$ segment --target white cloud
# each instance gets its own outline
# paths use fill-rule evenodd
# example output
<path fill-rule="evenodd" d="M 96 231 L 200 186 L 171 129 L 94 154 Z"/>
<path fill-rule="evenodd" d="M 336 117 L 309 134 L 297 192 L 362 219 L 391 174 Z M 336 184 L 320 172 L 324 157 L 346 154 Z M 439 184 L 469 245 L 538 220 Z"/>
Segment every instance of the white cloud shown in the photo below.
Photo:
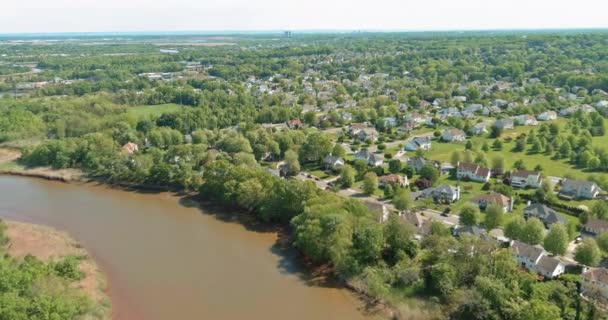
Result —
<path fill-rule="evenodd" d="M 27 32 L 56 32 L 129 31 L 225 30 L 340 29 L 417 30 L 533 28 L 595 28 L 608 27 L 608 21 L 605 17 L 608 7 L 608 0 L 579 0 L 575 2 L 563 0 L 513 0 L 507 1 L 477 0 L 330 0 L 174 0 L 3 0 L 0 9 L 0 33 Z"/>

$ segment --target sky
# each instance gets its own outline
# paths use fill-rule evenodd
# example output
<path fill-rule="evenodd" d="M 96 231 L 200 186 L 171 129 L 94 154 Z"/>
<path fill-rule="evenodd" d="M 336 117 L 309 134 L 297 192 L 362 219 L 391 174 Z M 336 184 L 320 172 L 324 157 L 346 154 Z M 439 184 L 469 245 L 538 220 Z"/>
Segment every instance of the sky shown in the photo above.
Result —
<path fill-rule="evenodd" d="M 282 30 L 374 30 L 397 31 L 454 30 L 608 28 L 608 0 L 379 0 L 127 0 L 0 0 L 0 33 L 104 32 L 185 31 L 259 31 Z"/>

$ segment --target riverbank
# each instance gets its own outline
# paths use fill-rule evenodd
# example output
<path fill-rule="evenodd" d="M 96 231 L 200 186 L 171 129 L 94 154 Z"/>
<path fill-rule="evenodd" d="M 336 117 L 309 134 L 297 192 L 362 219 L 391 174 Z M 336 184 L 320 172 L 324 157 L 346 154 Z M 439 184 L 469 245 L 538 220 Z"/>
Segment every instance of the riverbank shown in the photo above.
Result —
<path fill-rule="evenodd" d="M 50 167 L 44 167 L 28 168 L 18 163 L 18 160 L 21 156 L 21 152 L 13 149 L 0 148 L 0 174 L 5 175 L 10 175 L 40 178 L 49 180 L 67 182 L 83 182 L 87 181 L 83 172 L 76 169 L 62 169 L 58 170 Z"/>
<path fill-rule="evenodd" d="M 110 301 L 106 294 L 106 281 L 104 275 L 89 254 L 72 238 L 68 234 L 49 227 L 13 221 L 5 221 L 7 226 L 6 235 L 9 240 L 7 247 L 7 252 L 13 259 L 23 260 L 27 255 L 31 255 L 44 262 L 57 261 L 71 256 L 79 257 L 79 271 L 83 273 L 83 278 L 73 283 L 71 287 L 84 294 L 93 302 L 93 307 L 84 319 L 98 319 L 105 320 L 111 318 L 111 306 Z"/>
<path fill-rule="evenodd" d="M 198 207 L 204 212 L 213 216 L 219 220 L 227 222 L 234 222 L 243 226 L 249 231 L 276 234 L 274 250 L 282 251 L 298 262 L 306 271 L 299 275 L 304 282 L 312 287 L 325 288 L 347 289 L 356 294 L 362 304 L 360 308 L 365 315 L 385 318 L 402 319 L 412 319 L 409 315 L 412 311 L 404 312 L 400 302 L 398 306 L 394 306 L 389 302 L 375 299 L 367 292 L 367 288 L 348 282 L 344 279 L 339 279 L 332 268 L 326 265 L 316 265 L 311 262 L 294 248 L 291 237 L 292 231 L 288 225 L 267 223 L 252 214 L 235 207 L 226 208 L 212 201 L 206 201 L 201 199 L 193 193 L 182 193 L 174 192 L 180 196 L 180 205 L 187 207 Z M 155 188 L 109 183 L 99 179 L 98 184 L 117 190 L 134 191 L 138 193 L 147 193 L 161 191 L 167 191 Z M 58 179 L 51 178 L 62 174 L 50 169 L 42 176 L 35 174 L 30 170 L 23 174 L 7 173 L 14 175 L 20 175 L 66 182 L 76 182 L 91 181 L 81 177 L 77 179 L 70 178 Z M 415 317 L 415 319 L 428 319 L 431 317 Z M 420 315 L 423 313 L 415 313 Z"/>

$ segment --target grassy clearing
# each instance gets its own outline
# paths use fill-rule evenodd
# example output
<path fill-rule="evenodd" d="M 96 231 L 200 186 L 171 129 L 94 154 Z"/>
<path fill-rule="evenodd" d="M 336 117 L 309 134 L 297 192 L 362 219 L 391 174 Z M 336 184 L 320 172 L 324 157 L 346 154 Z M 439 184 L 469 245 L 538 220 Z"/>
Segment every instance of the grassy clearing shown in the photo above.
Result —
<path fill-rule="evenodd" d="M 131 113 L 140 118 L 150 116 L 155 116 L 160 115 L 164 113 L 176 112 L 185 107 L 181 105 L 170 103 L 171 104 L 151 105 L 146 105 L 131 107 L 127 110 Z"/>

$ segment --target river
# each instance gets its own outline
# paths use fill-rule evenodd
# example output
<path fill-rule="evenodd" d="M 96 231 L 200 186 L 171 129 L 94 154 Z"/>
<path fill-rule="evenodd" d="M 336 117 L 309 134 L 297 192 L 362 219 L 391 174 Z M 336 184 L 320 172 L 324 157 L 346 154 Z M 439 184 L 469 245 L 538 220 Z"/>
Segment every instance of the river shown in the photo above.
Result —
<path fill-rule="evenodd" d="M 206 213 L 197 208 L 185 205 L 179 198 L 169 193 L 149 194 L 116 190 L 101 186 L 68 184 L 27 178 L 0 176 L 0 217 L 52 226 L 70 233 L 91 253 L 108 277 L 109 293 L 113 306 L 113 319 L 211 319 L 215 320 L 232 319 L 272 320 L 277 319 L 368 319 L 360 310 L 361 304 L 348 290 L 310 285 L 306 274 L 297 263 L 293 250 L 283 250 L 277 243 L 277 233 L 256 230 L 224 218 L 228 215 Z"/>

